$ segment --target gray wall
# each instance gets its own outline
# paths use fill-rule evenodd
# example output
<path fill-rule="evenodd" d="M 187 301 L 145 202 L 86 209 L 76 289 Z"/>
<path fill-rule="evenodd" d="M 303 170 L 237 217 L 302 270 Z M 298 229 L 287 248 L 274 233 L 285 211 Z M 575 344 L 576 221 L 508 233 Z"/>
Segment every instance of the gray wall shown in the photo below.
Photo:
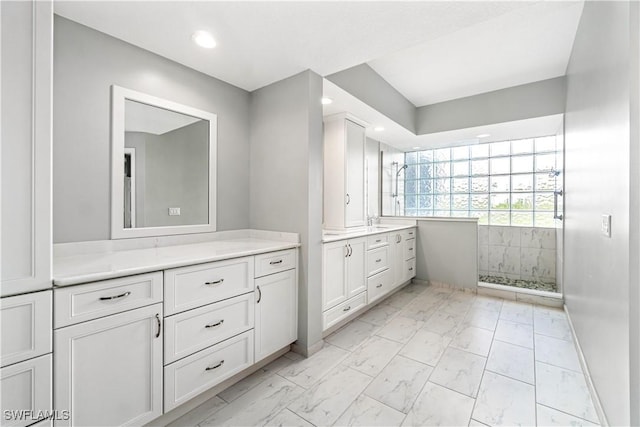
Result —
<path fill-rule="evenodd" d="M 322 94 L 322 78 L 313 72 L 307 71 L 252 92 L 251 99 L 250 202 L 250 227 L 258 229 L 295 232 L 299 233 L 302 242 L 299 270 L 298 346 L 304 351 L 322 340 L 321 278 L 322 240 L 322 113 L 320 101 Z"/>
<path fill-rule="evenodd" d="M 484 125 L 493 124 L 564 113 L 566 77 L 558 77 L 553 79 L 522 85 L 420 107 L 416 111 L 417 135 L 467 128 Z"/>
<path fill-rule="evenodd" d="M 417 272 L 416 278 L 421 280 L 441 282 L 458 287 L 476 289 L 478 281 L 478 231 L 477 220 L 466 220 L 426 219 L 417 221 L 418 229 L 416 263 Z"/>
<path fill-rule="evenodd" d="M 630 34 L 628 2 L 585 2 L 567 72 L 567 95 L 565 125 L 565 184 L 564 287 L 565 301 L 594 383 L 608 421 L 612 425 L 630 425 L 629 297 L 630 167 L 630 91 L 629 82 L 631 78 L 629 71 L 629 44 Z M 600 234 L 601 214 L 612 214 L 612 238 Z M 639 190 L 634 182 L 634 193 Z"/>
<path fill-rule="evenodd" d="M 217 224 L 219 230 L 246 228 L 249 224 L 249 93 L 226 83 L 56 15 L 54 26 L 53 207 L 53 243 L 110 239 L 110 86 L 114 84 L 146 93 L 214 113 L 218 115 Z"/>
<path fill-rule="evenodd" d="M 416 128 L 415 113 L 415 106 L 378 74 L 368 64 L 362 64 L 325 77 L 329 80 L 404 127 L 409 130 L 415 133 Z"/>
<path fill-rule="evenodd" d="M 144 226 L 156 226 L 202 224 L 208 223 L 208 123 L 203 120 L 161 135 L 146 135 L 145 178 L 146 187 L 144 193 L 138 194 L 138 198 L 144 197 Z M 168 207 L 179 207 L 182 211 L 180 216 L 168 216 Z"/>

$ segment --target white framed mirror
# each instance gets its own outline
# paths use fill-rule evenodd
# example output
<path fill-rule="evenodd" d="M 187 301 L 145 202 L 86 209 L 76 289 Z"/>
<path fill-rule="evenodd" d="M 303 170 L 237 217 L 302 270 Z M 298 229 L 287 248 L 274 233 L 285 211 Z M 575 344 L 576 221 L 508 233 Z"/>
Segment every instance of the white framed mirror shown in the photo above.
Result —
<path fill-rule="evenodd" d="M 132 90 L 113 85 L 111 92 L 112 114 L 111 125 L 111 235 L 112 239 L 208 232 L 216 231 L 216 200 L 217 118 L 215 114 Z"/>

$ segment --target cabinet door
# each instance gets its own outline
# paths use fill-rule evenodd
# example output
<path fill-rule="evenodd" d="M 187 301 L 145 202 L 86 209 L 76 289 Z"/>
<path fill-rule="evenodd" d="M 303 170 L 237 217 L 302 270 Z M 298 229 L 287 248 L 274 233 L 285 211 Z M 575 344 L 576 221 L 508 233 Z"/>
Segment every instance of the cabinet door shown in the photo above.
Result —
<path fill-rule="evenodd" d="M 366 290 L 367 286 L 367 267 L 366 258 L 367 238 L 360 238 L 358 239 L 353 239 L 348 241 L 349 253 L 347 260 L 347 298 L 350 298 Z"/>
<path fill-rule="evenodd" d="M 392 282 L 393 283 L 392 288 L 394 288 L 398 286 L 404 282 L 404 236 L 400 233 L 395 233 L 393 236 L 393 241 L 392 245 L 393 249 L 392 262 L 393 275 Z"/>
<path fill-rule="evenodd" d="M 346 262 L 349 251 L 346 241 L 339 241 L 337 242 L 327 243 L 323 245 L 323 272 L 322 283 L 323 305 L 323 311 L 335 306 L 347 299 L 346 278 Z"/>
<path fill-rule="evenodd" d="M 364 168 L 365 146 L 365 129 L 362 127 L 346 119 L 346 145 L 345 149 L 346 155 L 346 172 L 345 176 L 346 182 L 346 190 L 345 201 L 346 205 L 345 224 L 346 227 L 359 226 L 365 225 L 364 186 Z"/>
<path fill-rule="evenodd" d="M 107 426 L 142 425 L 162 414 L 162 336 L 161 331 L 162 303 L 59 329 L 54 331 L 55 377 L 55 409 L 70 410 L 70 420 L 56 422 L 56 426 Z"/>
<path fill-rule="evenodd" d="M 50 414 L 52 410 L 51 385 L 51 368 L 52 360 L 51 353 L 43 356 L 22 362 L 0 369 L 0 390 L 2 414 L 2 426 L 26 426 L 38 420 L 32 418 L 42 411 Z"/>
<path fill-rule="evenodd" d="M 297 337 L 297 280 L 296 269 L 286 271 L 256 279 L 255 331 L 255 363 L 265 357 L 270 355 L 295 341 Z"/>

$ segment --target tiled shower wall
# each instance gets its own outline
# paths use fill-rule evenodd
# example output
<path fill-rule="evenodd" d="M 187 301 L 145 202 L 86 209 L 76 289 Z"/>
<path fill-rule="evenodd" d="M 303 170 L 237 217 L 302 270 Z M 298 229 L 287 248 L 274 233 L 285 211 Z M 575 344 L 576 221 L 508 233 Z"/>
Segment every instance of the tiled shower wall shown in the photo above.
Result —
<path fill-rule="evenodd" d="M 497 276 L 512 279 L 536 280 L 550 283 L 556 283 L 556 228 L 539 228 L 479 225 L 479 274 Z"/>

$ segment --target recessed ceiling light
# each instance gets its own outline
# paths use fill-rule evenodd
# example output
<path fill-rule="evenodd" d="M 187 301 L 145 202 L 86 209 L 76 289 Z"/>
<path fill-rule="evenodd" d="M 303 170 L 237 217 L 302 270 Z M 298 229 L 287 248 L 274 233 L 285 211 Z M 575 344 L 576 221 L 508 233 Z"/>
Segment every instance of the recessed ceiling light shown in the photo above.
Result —
<path fill-rule="evenodd" d="M 485 138 L 490 136 L 490 134 L 484 133 L 485 134 L 480 134 L 475 137 L 479 138 Z"/>
<path fill-rule="evenodd" d="M 321 104 L 324 105 L 328 105 L 332 103 L 334 101 L 330 98 L 326 97 L 322 97 L 321 100 Z"/>
<path fill-rule="evenodd" d="M 374 127 L 374 131 L 377 132 L 381 132 L 385 130 L 385 128 L 381 126 L 376 126 L 378 127 Z"/>
<path fill-rule="evenodd" d="M 195 43 L 201 47 L 209 49 L 216 47 L 216 42 L 211 34 L 205 31 L 197 31 L 192 34 L 192 39 Z"/>

